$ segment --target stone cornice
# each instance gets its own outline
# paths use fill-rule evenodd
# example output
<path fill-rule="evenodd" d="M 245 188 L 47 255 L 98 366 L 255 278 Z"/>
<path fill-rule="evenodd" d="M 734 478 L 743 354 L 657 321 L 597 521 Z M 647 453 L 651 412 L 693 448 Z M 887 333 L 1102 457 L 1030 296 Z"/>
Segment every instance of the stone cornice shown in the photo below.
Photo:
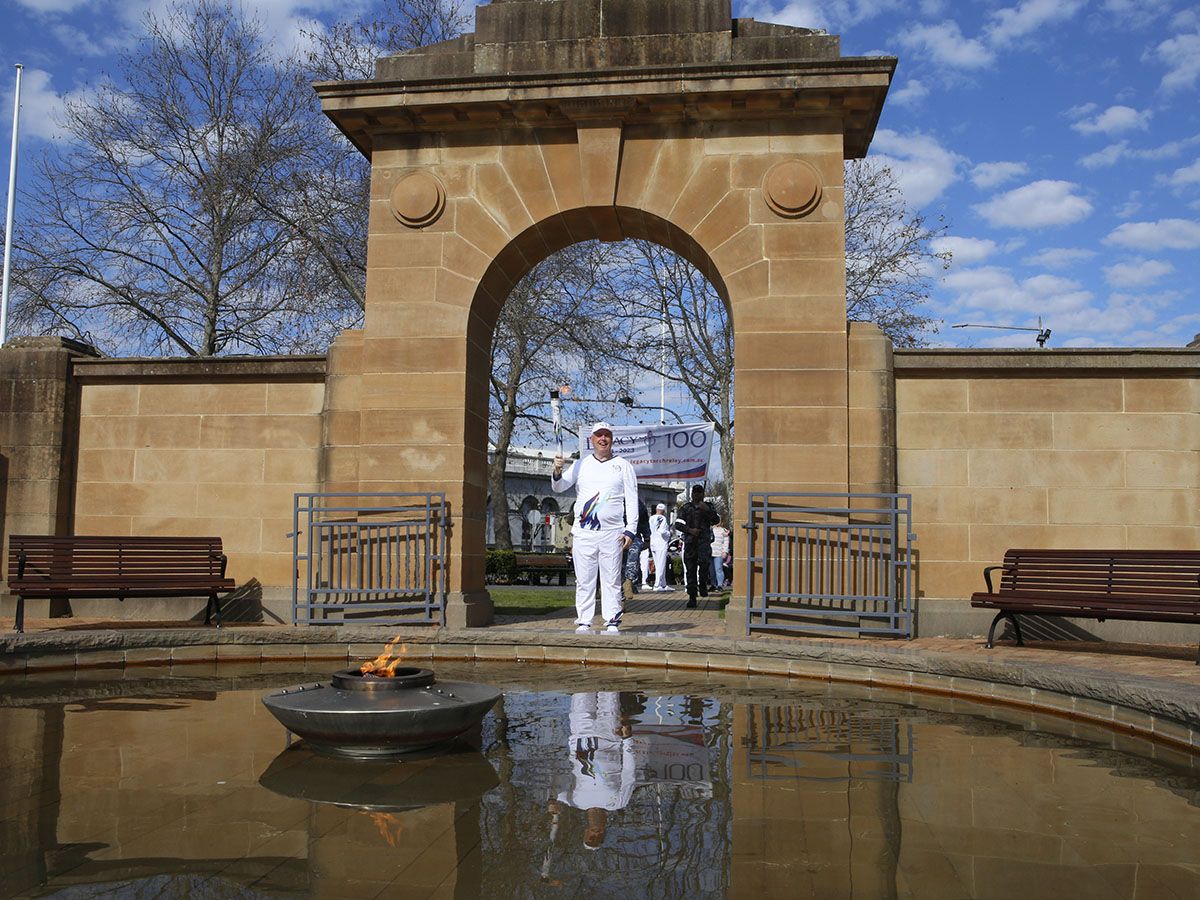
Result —
<path fill-rule="evenodd" d="M 72 377 L 78 381 L 91 382 L 142 381 L 150 380 L 165 381 L 219 380 L 238 381 L 273 380 L 324 382 L 326 373 L 326 357 L 322 355 L 268 357 L 180 358 L 126 358 L 104 359 L 77 358 L 72 361 Z"/>
<path fill-rule="evenodd" d="M 429 78 L 400 81 L 321 82 L 314 85 L 325 112 L 365 155 L 370 155 L 373 135 L 387 133 L 466 131 L 511 126 L 570 124 L 597 114 L 615 116 L 625 123 L 721 120 L 753 120 L 836 116 L 844 122 L 847 158 L 866 155 L 897 63 L 894 57 L 863 57 L 831 60 L 764 61 L 626 68 L 582 73 L 513 73 Z"/>
<path fill-rule="evenodd" d="M 898 349 L 894 351 L 894 367 L 898 374 L 929 371 L 968 370 L 977 374 L 986 374 L 992 369 L 1008 375 L 1026 372 L 1069 371 L 1080 376 L 1109 373 L 1121 370 L 1194 370 L 1200 376 L 1200 350 L 1181 348 L 1087 348 L 1046 350 L 1030 349 Z"/>

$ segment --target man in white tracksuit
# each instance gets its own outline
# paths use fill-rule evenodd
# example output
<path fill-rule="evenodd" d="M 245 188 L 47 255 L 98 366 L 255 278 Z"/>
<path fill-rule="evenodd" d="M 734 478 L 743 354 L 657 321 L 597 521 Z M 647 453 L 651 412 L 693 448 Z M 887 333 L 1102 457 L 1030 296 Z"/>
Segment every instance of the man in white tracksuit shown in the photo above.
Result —
<path fill-rule="evenodd" d="M 577 492 L 574 506 L 573 557 L 576 579 L 577 633 L 590 632 L 595 609 L 596 580 L 599 576 L 605 633 L 618 634 L 623 609 L 622 583 L 622 553 L 632 544 L 638 511 L 637 479 L 628 460 L 612 455 L 612 428 L 605 422 L 596 422 L 592 429 L 591 438 L 594 452 L 575 461 L 564 472 L 564 458 L 556 455 L 551 487 L 558 494 L 574 486 Z"/>
<path fill-rule="evenodd" d="M 650 519 L 650 549 L 653 557 L 656 576 L 654 591 L 669 591 L 666 581 L 668 546 L 672 535 L 671 525 L 666 515 L 666 505 L 660 502 L 656 508 L 656 512 Z"/>

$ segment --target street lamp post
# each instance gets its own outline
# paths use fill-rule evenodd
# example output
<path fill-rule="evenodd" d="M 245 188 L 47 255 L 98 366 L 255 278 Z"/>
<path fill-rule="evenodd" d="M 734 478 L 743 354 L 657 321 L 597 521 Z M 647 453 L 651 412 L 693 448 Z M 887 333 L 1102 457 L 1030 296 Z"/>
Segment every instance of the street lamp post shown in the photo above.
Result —
<path fill-rule="evenodd" d="M 664 406 L 646 405 L 638 404 L 631 396 L 624 396 L 617 398 L 618 402 L 625 406 L 630 410 L 636 409 L 655 410 L 671 414 L 679 424 L 685 424 L 685 420 L 678 413 L 671 409 Z M 660 424 L 662 424 L 661 419 L 660 415 Z"/>

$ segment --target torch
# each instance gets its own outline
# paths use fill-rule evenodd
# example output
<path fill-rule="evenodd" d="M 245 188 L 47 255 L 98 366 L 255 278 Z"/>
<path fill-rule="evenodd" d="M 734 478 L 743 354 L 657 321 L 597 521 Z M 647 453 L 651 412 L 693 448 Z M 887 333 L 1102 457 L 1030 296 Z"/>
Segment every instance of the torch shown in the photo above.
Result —
<path fill-rule="evenodd" d="M 558 456 L 564 456 L 564 451 L 561 418 L 561 398 L 570 395 L 570 386 L 563 385 L 550 391 L 550 401 L 554 434 Z"/>

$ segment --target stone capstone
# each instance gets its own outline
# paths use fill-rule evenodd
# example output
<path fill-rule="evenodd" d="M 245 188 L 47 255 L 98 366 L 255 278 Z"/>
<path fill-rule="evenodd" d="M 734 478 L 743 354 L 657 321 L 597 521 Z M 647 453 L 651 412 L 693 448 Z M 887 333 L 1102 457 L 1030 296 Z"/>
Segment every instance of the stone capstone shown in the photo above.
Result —
<path fill-rule="evenodd" d="M 731 18 L 731 0 L 499 0 L 477 8 L 475 33 L 377 61 L 377 80 L 413 80 L 456 76 L 574 70 L 578 71 L 782 59 L 838 59 L 840 52 L 839 38 L 817 30 Z"/>

